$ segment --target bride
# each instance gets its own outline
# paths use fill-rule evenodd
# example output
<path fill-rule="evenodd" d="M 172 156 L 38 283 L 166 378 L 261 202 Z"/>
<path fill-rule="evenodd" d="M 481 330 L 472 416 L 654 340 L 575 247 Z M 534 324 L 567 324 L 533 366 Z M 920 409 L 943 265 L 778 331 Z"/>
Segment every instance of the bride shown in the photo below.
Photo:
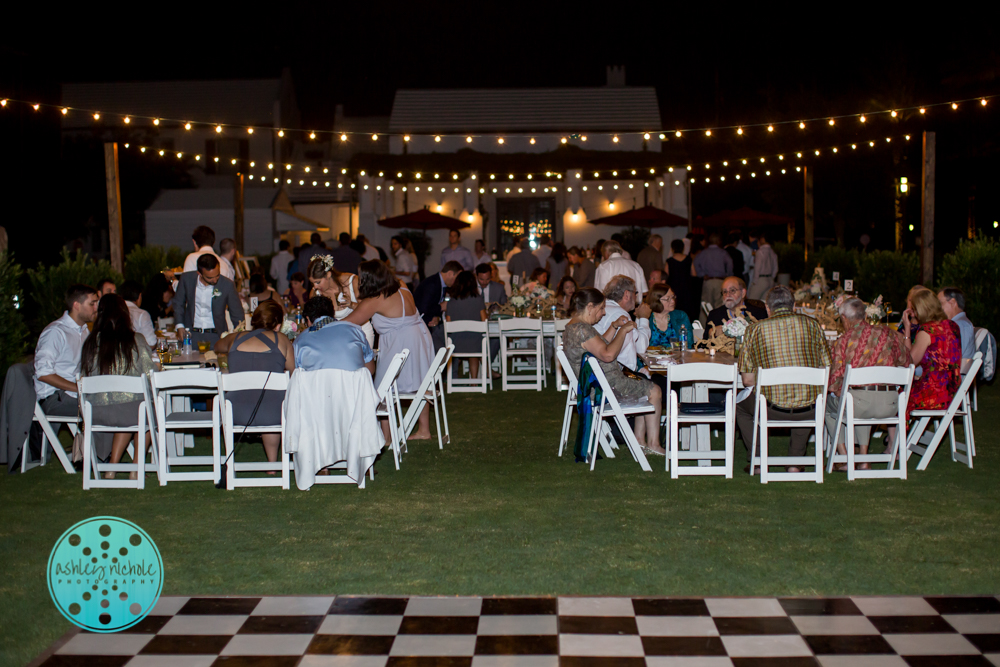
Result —
<path fill-rule="evenodd" d="M 341 273 L 334 268 L 334 258 L 329 255 L 317 255 L 312 258 L 307 270 L 307 274 L 316 294 L 330 298 L 335 305 L 335 316 L 337 320 L 342 320 L 348 317 L 358 306 L 358 276 L 350 273 Z M 374 347 L 374 330 L 371 323 L 365 323 L 362 328 L 367 338 L 369 346 Z"/>

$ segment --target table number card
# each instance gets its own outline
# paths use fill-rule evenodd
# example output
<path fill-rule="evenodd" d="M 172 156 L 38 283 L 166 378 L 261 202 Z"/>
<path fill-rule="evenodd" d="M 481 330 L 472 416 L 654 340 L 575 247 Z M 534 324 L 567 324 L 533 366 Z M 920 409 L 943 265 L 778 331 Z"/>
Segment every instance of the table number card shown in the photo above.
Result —
<path fill-rule="evenodd" d="M 840 274 L 838 271 L 834 271 L 833 273 L 832 271 L 832 280 L 836 282 L 839 282 L 840 278 Z"/>
<path fill-rule="evenodd" d="M 853 290 L 853 280 L 845 280 L 844 283 L 844 288 L 845 292 L 852 292 Z"/>

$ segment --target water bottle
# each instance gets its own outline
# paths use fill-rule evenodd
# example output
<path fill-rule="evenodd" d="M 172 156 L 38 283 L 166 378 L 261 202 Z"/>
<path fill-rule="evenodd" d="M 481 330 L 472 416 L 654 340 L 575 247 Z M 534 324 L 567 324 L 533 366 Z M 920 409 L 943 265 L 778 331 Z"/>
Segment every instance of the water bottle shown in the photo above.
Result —
<path fill-rule="evenodd" d="M 190 331 L 185 330 L 185 336 L 183 342 L 183 348 L 184 354 L 192 354 L 192 341 Z"/>
<path fill-rule="evenodd" d="M 681 346 L 681 350 L 685 352 L 688 348 L 688 344 L 687 331 L 686 325 L 682 325 L 680 329 Z"/>

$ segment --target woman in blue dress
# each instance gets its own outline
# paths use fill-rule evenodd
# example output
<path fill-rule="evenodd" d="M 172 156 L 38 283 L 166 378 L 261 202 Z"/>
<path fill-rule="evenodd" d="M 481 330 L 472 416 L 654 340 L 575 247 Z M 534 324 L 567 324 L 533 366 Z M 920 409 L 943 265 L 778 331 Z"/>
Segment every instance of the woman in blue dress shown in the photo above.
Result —
<path fill-rule="evenodd" d="M 691 322 L 686 312 L 676 308 L 677 298 L 675 294 L 668 284 L 663 282 L 652 285 L 644 300 L 653 312 L 648 317 L 651 333 L 649 346 L 660 346 L 669 347 L 672 342 L 680 340 L 682 328 L 685 333 L 689 350 L 693 347 L 694 341 Z"/>

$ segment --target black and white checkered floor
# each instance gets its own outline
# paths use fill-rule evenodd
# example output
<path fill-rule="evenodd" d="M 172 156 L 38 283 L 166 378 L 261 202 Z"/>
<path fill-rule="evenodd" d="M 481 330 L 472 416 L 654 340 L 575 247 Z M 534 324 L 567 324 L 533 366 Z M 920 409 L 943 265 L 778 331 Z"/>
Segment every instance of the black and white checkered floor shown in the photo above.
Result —
<path fill-rule="evenodd" d="M 50 667 L 66 665 L 150 667 L 254 666 L 361 667 L 436 665 L 486 667 L 624 666 L 717 667 L 736 665 L 858 667 L 1000 665 L 1000 599 L 990 597 L 704 598 L 540 597 L 521 598 L 437 597 L 315 597 L 164 597 L 142 622 L 125 632 L 111 635 L 79 632 L 65 636 L 34 663 Z"/>

